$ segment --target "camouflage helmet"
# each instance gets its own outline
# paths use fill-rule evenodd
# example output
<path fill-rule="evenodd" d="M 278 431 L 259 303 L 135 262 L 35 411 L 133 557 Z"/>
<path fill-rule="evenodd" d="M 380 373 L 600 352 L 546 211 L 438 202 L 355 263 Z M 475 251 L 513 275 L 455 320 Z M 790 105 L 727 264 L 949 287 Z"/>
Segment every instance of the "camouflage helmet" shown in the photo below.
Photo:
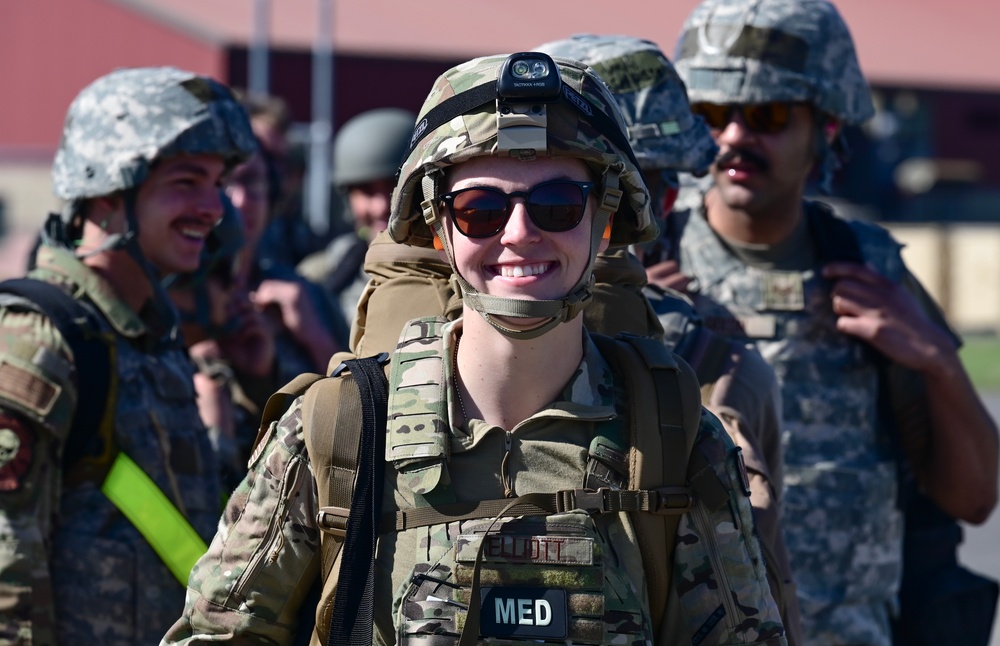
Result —
<path fill-rule="evenodd" d="M 861 71 L 849 30 L 833 4 L 824 0 L 705 0 L 694 10 L 685 23 L 673 61 L 687 86 L 690 102 L 727 103 L 805 102 L 847 124 L 860 124 L 875 114 L 870 89 Z"/>
<path fill-rule="evenodd" d="M 510 338 L 532 339 L 577 316 L 592 299 L 592 267 L 610 220 L 610 245 L 624 245 L 656 238 L 657 232 L 645 184 L 628 140 L 625 123 L 610 90 L 592 70 L 579 62 L 552 58 L 540 51 L 477 58 L 451 69 L 438 78 L 421 110 L 397 179 L 388 229 L 394 241 L 429 247 L 436 236 L 449 259 L 465 305 L 480 313 L 494 328 Z M 524 160 L 561 157 L 576 158 L 587 164 L 595 178 L 596 206 L 591 224 L 590 260 L 576 284 L 559 300 L 534 300 L 500 297 L 478 293 L 458 272 L 444 229 L 440 200 L 445 168 L 482 156 L 503 156 Z M 514 329 L 496 317 L 545 319 L 531 329 Z"/>
<path fill-rule="evenodd" d="M 400 108 L 380 108 L 361 113 L 353 117 L 344 124 L 336 136 L 333 149 L 333 170 L 331 178 L 333 184 L 340 189 L 353 185 L 386 178 L 393 178 L 406 151 L 415 120 L 415 114 Z"/>
<path fill-rule="evenodd" d="M 699 174 L 706 173 L 719 150 L 702 118 L 692 114 L 684 85 L 673 66 L 654 42 L 628 36 L 603 36 L 584 34 L 544 44 L 535 49 L 552 55 L 577 60 L 591 66 L 610 87 L 628 127 L 628 137 L 640 166 L 645 171 L 668 169 Z"/>
<path fill-rule="evenodd" d="M 69 108 L 53 169 L 54 192 L 60 198 L 71 201 L 101 196 L 136 187 L 147 177 L 151 163 L 158 158 L 178 154 L 223 156 L 229 165 L 245 160 L 256 148 L 256 143 L 245 111 L 225 86 L 212 79 L 170 67 L 120 69 L 99 78 L 81 91 Z"/>
<path fill-rule="evenodd" d="M 503 111 L 497 92 L 498 76 L 507 59 L 521 54 L 477 58 L 452 68 L 438 78 L 419 112 L 406 156 L 399 170 L 388 230 L 394 241 L 421 246 L 431 246 L 432 234 L 418 207 L 427 196 L 420 185 L 425 177 L 439 178 L 446 167 L 480 156 L 553 157 L 576 157 L 587 163 L 599 178 L 612 178 L 624 193 L 614 219 L 611 242 L 614 246 L 655 238 L 657 231 L 651 215 L 649 200 L 636 160 L 627 140 L 625 124 L 612 94 L 592 70 L 575 61 L 555 59 L 561 81 L 562 93 L 547 105 L 546 126 L 535 128 L 544 138 L 535 145 L 512 148 L 503 141 L 508 132 L 499 122 L 511 114 Z M 463 105 L 447 120 L 434 119 L 449 105 Z"/>

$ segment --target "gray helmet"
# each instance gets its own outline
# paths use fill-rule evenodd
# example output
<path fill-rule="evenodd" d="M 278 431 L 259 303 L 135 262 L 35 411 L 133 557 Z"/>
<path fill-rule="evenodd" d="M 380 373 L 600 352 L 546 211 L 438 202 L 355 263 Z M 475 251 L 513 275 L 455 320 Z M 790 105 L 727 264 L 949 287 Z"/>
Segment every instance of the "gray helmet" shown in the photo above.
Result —
<path fill-rule="evenodd" d="M 551 58 L 543 53 L 522 52 L 475 59 L 452 68 L 437 79 L 422 107 L 395 187 L 388 231 L 394 241 L 429 247 L 435 235 L 441 241 L 454 271 L 454 260 L 444 232 L 440 200 L 445 169 L 476 157 L 501 156 L 527 160 L 548 157 L 575 157 L 588 165 L 596 178 L 597 207 L 592 222 L 590 263 L 568 295 L 558 300 L 530 301 L 479 294 L 455 271 L 465 303 L 481 314 L 498 331 L 513 338 L 533 338 L 578 315 L 591 299 L 592 265 L 611 214 L 615 214 L 610 234 L 611 245 L 653 240 L 658 233 L 650 207 L 650 198 L 628 140 L 626 127 L 613 95 L 593 70 L 575 61 Z M 500 323 L 493 316 L 548 319 L 531 330 L 511 330 Z"/>
<path fill-rule="evenodd" d="M 415 120 L 415 114 L 399 108 L 379 108 L 361 113 L 353 117 L 342 126 L 335 139 L 333 150 L 333 170 L 331 180 L 338 189 L 380 179 L 393 178 L 407 149 Z"/>
<path fill-rule="evenodd" d="M 614 94 L 628 128 L 628 137 L 642 170 L 671 170 L 701 174 L 706 172 L 716 156 L 718 148 L 702 118 L 692 114 L 683 82 L 672 65 L 655 43 L 630 36 L 600 36 L 586 34 L 548 43 L 535 48 L 553 55 L 580 61 L 592 67 L 608 85 Z"/>
<path fill-rule="evenodd" d="M 690 102 L 726 103 L 805 102 L 847 124 L 859 124 L 874 115 L 870 89 L 861 72 L 850 32 L 833 4 L 824 0 L 706 0 L 694 10 L 685 23 L 673 61 L 687 86 Z"/>
<path fill-rule="evenodd" d="M 161 67 L 116 70 L 94 81 L 80 92 L 69 108 L 52 172 L 55 195 L 65 200 L 78 200 L 101 196 L 136 187 L 146 178 L 151 163 L 158 158 L 182 153 L 220 155 L 231 165 L 246 160 L 256 148 L 256 143 L 245 111 L 227 87 L 210 78 L 173 68 Z"/>

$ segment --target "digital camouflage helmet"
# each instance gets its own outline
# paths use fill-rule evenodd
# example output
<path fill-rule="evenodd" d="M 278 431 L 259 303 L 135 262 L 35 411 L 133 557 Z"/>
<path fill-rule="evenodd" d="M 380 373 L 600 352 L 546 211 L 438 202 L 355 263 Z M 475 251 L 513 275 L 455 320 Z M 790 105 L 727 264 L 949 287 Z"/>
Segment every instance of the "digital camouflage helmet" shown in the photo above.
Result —
<path fill-rule="evenodd" d="M 551 55 L 580 61 L 593 68 L 613 92 L 628 129 L 628 137 L 641 169 L 645 171 L 668 170 L 704 174 L 714 160 L 718 150 L 704 121 L 692 113 L 684 85 L 673 66 L 656 44 L 650 41 L 629 36 L 584 34 L 544 44 L 536 48 Z"/>
<path fill-rule="evenodd" d="M 774 102 L 805 102 L 844 123 L 859 124 L 871 117 L 874 112 L 870 89 L 861 71 L 849 30 L 833 4 L 824 0 L 707 0 L 698 6 L 686 20 L 675 54 L 674 63 L 686 84 L 690 101 L 723 104 L 748 104 Z"/>
<path fill-rule="evenodd" d="M 863 123 L 875 113 L 870 89 L 860 69 L 850 32 L 834 5 L 824 0 L 706 0 L 694 10 L 685 23 L 675 54 L 675 66 L 687 85 L 691 103 L 748 104 L 775 102 L 806 102 L 819 111 L 818 125 L 827 118 L 851 125 Z M 833 173 L 847 153 L 846 141 L 841 131 L 830 146 L 819 127 L 816 136 L 819 188 L 828 193 Z"/>
<path fill-rule="evenodd" d="M 257 146 L 245 111 L 226 86 L 210 78 L 169 67 L 120 69 L 99 78 L 83 89 L 73 101 L 67 113 L 60 145 L 53 166 L 54 193 L 68 203 L 60 216 L 52 215 L 46 225 L 46 239 L 72 247 L 81 232 L 81 205 L 84 200 L 120 192 L 123 197 L 126 225 L 125 234 L 109 236 L 97 251 L 124 248 L 140 265 L 157 292 L 154 300 L 162 316 L 171 321 L 173 311 L 159 282 L 160 276 L 145 258 L 137 242 L 138 224 L 135 208 L 136 193 L 156 160 L 177 155 L 218 155 L 230 167 L 249 158 Z"/>
<path fill-rule="evenodd" d="M 394 241 L 431 247 L 435 234 L 444 248 L 466 302 L 502 333 L 515 338 L 533 338 L 578 315 L 591 299 L 592 267 L 610 216 L 614 215 L 610 236 L 611 245 L 624 245 L 656 238 L 657 231 L 650 208 L 650 199 L 627 137 L 627 129 L 612 94 L 592 70 L 575 61 L 554 59 L 542 53 L 525 52 L 479 58 L 460 65 L 440 75 L 421 109 L 397 180 L 388 230 Z M 444 233 L 441 200 L 445 168 L 481 156 L 506 156 L 526 160 L 548 157 L 572 157 L 586 162 L 596 178 L 596 208 L 592 226 L 590 262 L 571 292 L 560 300 L 534 301 L 481 295 L 456 272 L 454 258 Z M 545 318 L 546 322 L 527 330 L 511 330 L 494 317 Z"/>
<path fill-rule="evenodd" d="M 334 186 L 341 190 L 353 185 L 394 177 L 409 143 L 415 119 L 415 114 L 400 108 L 377 108 L 354 116 L 343 125 L 336 136 L 333 149 L 333 170 L 331 178 Z"/>
<path fill-rule="evenodd" d="M 221 156 L 231 165 L 244 161 L 256 150 L 256 143 L 245 111 L 227 87 L 210 78 L 173 68 L 172 67 L 120 69 L 99 78 L 81 91 L 69 108 L 53 169 L 54 193 L 63 200 L 76 200 L 107 195 L 139 186 L 146 177 L 153 160 L 178 154 Z"/>

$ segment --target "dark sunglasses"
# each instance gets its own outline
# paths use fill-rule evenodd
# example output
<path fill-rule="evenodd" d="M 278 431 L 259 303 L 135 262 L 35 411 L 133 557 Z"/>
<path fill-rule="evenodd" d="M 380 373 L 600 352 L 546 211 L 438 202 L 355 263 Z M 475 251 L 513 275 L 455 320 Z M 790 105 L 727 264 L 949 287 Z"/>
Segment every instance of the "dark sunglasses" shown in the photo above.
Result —
<path fill-rule="evenodd" d="M 787 102 L 776 102 L 772 103 L 746 104 L 735 105 L 731 104 L 695 103 L 690 106 L 693 113 L 702 117 L 710 128 L 722 130 L 731 122 L 734 111 L 738 111 L 744 124 L 751 130 L 758 133 L 773 134 L 781 131 L 789 124 L 793 103 Z"/>
<path fill-rule="evenodd" d="M 448 209 L 459 232 L 470 238 L 484 238 L 493 236 L 503 230 L 509 218 L 511 210 L 510 198 L 523 198 L 530 218 L 541 229 L 548 232 L 561 232 L 571 230 L 581 222 L 583 216 L 588 195 L 594 183 L 559 179 L 541 183 L 525 191 L 505 192 L 493 187 L 468 187 L 442 195 L 439 199 Z"/>

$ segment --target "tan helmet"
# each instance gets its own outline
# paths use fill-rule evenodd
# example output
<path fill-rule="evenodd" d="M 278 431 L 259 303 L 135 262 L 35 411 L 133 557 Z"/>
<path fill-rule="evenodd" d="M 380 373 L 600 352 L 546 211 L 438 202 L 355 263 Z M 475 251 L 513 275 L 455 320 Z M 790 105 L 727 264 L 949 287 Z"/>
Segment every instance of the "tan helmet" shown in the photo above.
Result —
<path fill-rule="evenodd" d="M 459 275 L 464 300 L 503 333 L 516 338 L 532 338 L 577 315 L 590 300 L 591 268 L 609 217 L 613 214 L 611 245 L 623 245 L 654 239 L 658 232 L 650 208 L 650 199 L 628 140 L 627 129 L 613 95 L 592 69 L 572 60 L 552 58 L 540 51 L 482 57 L 460 65 L 440 75 L 421 109 L 398 176 L 388 230 L 394 241 L 421 246 L 431 246 L 435 232 L 443 243 L 454 271 L 455 263 L 445 237 L 439 207 L 445 168 L 476 157 L 507 156 L 526 160 L 547 157 L 574 157 L 586 162 L 597 178 L 598 205 L 593 224 L 590 264 L 571 293 L 559 301 L 525 301 L 479 294 Z M 551 319 L 532 330 L 514 331 L 497 322 L 493 316 Z"/>

